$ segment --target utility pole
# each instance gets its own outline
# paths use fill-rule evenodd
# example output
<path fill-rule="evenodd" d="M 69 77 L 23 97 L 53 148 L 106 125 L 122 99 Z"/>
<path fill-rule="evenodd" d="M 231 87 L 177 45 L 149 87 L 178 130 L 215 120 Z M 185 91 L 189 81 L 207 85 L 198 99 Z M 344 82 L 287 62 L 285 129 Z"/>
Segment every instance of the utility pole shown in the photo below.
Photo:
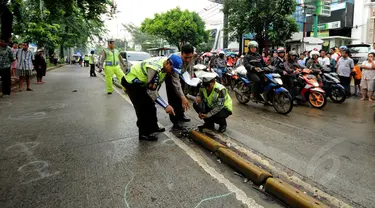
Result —
<path fill-rule="evenodd" d="M 314 37 L 318 37 L 318 18 L 320 14 L 321 10 L 320 2 L 322 2 L 318 0 L 317 2 L 316 0 L 316 6 L 315 4 L 316 10 L 315 8 L 314 22 L 313 29 L 314 33 Z"/>

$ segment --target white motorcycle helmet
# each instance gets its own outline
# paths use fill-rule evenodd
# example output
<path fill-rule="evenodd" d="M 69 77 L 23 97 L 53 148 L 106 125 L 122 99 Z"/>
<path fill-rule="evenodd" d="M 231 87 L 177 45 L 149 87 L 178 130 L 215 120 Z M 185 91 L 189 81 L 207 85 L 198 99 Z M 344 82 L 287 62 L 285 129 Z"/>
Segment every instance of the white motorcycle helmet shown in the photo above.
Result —
<path fill-rule="evenodd" d="M 319 52 L 314 50 L 315 51 L 311 51 L 310 54 L 310 58 L 313 58 L 313 55 L 317 55 L 319 58 L 320 54 Z"/>

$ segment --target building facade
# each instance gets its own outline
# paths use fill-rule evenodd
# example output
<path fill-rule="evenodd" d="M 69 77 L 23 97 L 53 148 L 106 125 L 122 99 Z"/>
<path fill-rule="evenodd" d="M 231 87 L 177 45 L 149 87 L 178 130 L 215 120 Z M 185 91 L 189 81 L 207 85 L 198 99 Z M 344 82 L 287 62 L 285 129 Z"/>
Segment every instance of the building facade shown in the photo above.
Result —
<path fill-rule="evenodd" d="M 353 27 L 351 32 L 352 36 L 351 37 L 356 40 L 352 41 L 355 43 L 366 43 L 370 44 L 375 42 L 375 38 L 373 30 L 374 30 L 375 8 L 375 1 L 373 0 L 355 0 L 354 12 L 356 15 L 354 16 Z"/>

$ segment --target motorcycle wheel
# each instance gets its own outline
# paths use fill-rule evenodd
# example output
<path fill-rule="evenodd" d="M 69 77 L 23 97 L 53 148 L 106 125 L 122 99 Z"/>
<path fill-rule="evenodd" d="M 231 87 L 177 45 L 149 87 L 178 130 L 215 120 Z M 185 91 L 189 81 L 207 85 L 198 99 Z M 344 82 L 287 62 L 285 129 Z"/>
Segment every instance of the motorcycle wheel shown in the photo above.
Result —
<path fill-rule="evenodd" d="M 293 101 L 292 97 L 289 92 L 281 92 L 278 94 L 274 94 L 272 103 L 275 110 L 279 113 L 285 115 L 291 112 L 293 108 Z"/>
<path fill-rule="evenodd" d="M 325 95 L 323 93 L 319 92 L 314 92 L 314 91 L 309 94 L 309 98 L 308 100 L 311 106 L 315 108 L 321 109 L 322 108 L 326 105 L 327 101 L 327 99 Z"/>
<path fill-rule="evenodd" d="M 346 95 L 345 90 L 341 88 L 336 87 L 334 88 L 333 88 L 331 93 L 330 98 L 334 103 L 343 103 L 346 99 Z"/>
<path fill-rule="evenodd" d="M 250 96 L 240 95 L 242 94 L 235 93 L 236 99 L 237 99 L 239 103 L 244 104 L 248 103 L 250 100 Z M 245 93 L 249 93 L 249 87 L 244 85 L 243 83 L 239 83 L 234 87 L 236 88 L 241 91 L 241 92 L 245 94 Z"/>

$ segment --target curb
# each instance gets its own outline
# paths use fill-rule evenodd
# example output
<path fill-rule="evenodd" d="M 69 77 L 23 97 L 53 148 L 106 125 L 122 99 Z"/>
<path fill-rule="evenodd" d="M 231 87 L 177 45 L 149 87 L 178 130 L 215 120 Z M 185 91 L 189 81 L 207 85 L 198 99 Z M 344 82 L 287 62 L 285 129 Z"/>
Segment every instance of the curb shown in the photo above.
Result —
<path fill-rule="evenodd" d="M 225 146 L 219 143 L 207 136 L 198 132 L 199 131 L 192 130 L 189 135 L 194 141 L 200 144 L 207 149 L 212 152 L 216 152 L 220 149 L 218 148 L 225 148 Z"/>
<path fill-rule="evenodd" d="M 213 139 L 203 133 L 193 130 L 190 133 L 190 137 L 196 142 L 205 148 L 215 153 L 222 161 L 241 173 L 249 179 L 256 185 L 265 185 L 265 192 L 269 193 L 290 207 L 295 208 L 317 208 L 326 207 L 323 203 L 317 200 L 287 183 L 277 178 L 273 178 L 272 174 L 239 156 L 239 155 Z"/>
<path fill-rule="evenodd" d="M 247 161 L 231 150 L 224 148 L 220 148 L 217 153 L 219 158 L 225 163 L 240 172 L 249 179 L 256 185 L 260 185 L 265 183 L 268 178 L 272 177 L 272 174 Z"/>
<path fill-rule="evenodd" d="M 285 203 L 290 207 L 295 208 L 317 208 L 326 207 L 326 206 L 322 204 L 323 203 L 319 201 L 312 198 L 306 194 L 279 179 L 272 178 L 268 178 L 265 185 L 265 191 L 270 194 L 274 196 L 280 200 Z"/>

